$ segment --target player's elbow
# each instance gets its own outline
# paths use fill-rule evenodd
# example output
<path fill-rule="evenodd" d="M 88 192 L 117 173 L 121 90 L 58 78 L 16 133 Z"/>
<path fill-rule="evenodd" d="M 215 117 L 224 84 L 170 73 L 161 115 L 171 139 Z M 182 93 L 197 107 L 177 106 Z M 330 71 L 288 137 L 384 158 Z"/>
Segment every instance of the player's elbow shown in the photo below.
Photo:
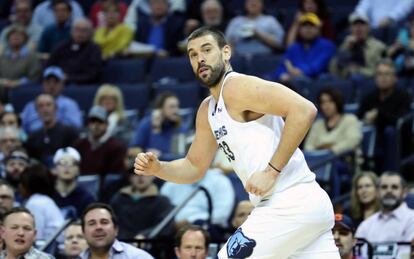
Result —
<path fill-rule="evenodd" d="M 315 105 L 311 102 L 307 100 L 306 101 L 301 104 L 303 105 L 300 105 L 300 114 L 302 114 L 304 120 L 311 122 L 313 122 L 317 115 L 317 109 Z"/>

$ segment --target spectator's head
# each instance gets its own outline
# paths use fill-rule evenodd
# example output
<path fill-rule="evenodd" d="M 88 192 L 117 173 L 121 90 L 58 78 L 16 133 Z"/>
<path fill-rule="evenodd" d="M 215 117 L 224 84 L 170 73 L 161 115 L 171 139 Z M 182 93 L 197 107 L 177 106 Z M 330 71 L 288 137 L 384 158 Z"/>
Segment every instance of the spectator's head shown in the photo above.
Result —
<path fill-rule="evenodd" d="M 15 199 L 14 190 L 12 186 L 7 182 L 3 180 L 0 180 L 0 217 L 2 218 L 4 214 L 12 209 Z"/>
<path fill-rule="evenodd" d="M 69 225 L 66 230 L 64 236 L 64 251 L 65 255 L 69 258 L 74 258 L 72 259 L 78 258 L 78 257 L 82 251 L 86 250 L 88 246 L 83 233 L 81 223 L 77 222 L 74 222 Z"/>
<path fill-rule="evenodd" d="M 15 112 L 11 111 L 7 111 L 5 112 L 0 114 L 0 126 L 3 127 L 12 127 L 17 129 L 21 127 L 21 119 L 19 115 Z"/>
<path fill-rule="evenodd" d="M 397 81 L 397 77 L 395 67 L 393 61 L 389 59 L 384 59 L 379 62 L 376 67 L 376 71 L 375 76 L 377 87 L 378 87 L 380 91 L 388 91 L 394 89 L 395 86 Z"/>
<path fill-rule="evenodd" d="M 63 24 L 67 22 L 71 17 L 72 13 L 72 7 L 69 0 L 53 0 L 52 3 L 54 13 L 57 25 L 58 24 Z"/>
<path fill-rule="evenodd" d="M 65 75 L 63 71 L 60 67 L 54 66 L 50 66 L 45 69 L 43 73 L 43 78 L 42 83 L 43 91 L 45 94 L 49 94 L 56 98 L 60 95 L 64 87 L 65 77 Z"/>
<path fill-rule="evenodd" d="M 104 11 L 106 23 L 106 26 L 109 28 L 113 28 L 119 24 L 120 22 L 120 9 L 119 5 L 115 2 L 110 2 L 105 5 L 104 6 Z"/>
<path fill-rule="evenodd" d="M 237 205 L 233 216 L 231 220 L 231 225 L 232 223 L 233 228 L 237 229 L 238 228 L 242 225 L 250 214 L 254 207 L 249 200 L 242 200 L 244 201 L 240 201 Z"/>
<path fill-rule="evenodd" d="M 343 114 L 344 104 L 343 96 L 340 90 L 339 89 L 331 88 L 327 88 L 320 91 L 318 97 L 318 103 L 322 113 L 324 117 L 328 119 L 333 117 L 334 116 L 339 114 Z"/>
<path fill-rule="evenodd" d="M 72 30 L 71 33 L 73 42 L 79 44 L 83 44 L 88 42 L 91 40 L 93 33 L 93 28 L 92 24 L 88 19 L 84 18 L 79 18 L 74 21 L 74 22 L 72 26 Z"/>
<path fill-rule="evenodd" d="M 117 219 L 113 210 L 109 205 L 101 203 L 92 203 L 85 209 L 81 218 L 82 225 L 82 229 L 85 236 L 86 241 L 91 251 L 96 251 L 109 250 L 115 240 L 118 233 L 118 226 Z"/>
<path fill-rule="evenodd" d="M 353 252 L 353 247 L 356 243 L 354 236 L 355 227 L 352 220 L 349 216 L 342 214 L 335 214 L 335 224 L 333 230 L 332 230 L 336 246 L 338 247 L 341 258 L 345 259 L 352 258 Z"/>
<path fill-rule="evenodd" d="M 15 5 L 15 14 L 16 14 L 15 18 L 15 22 L 24 26 L 28 26 L 30 24 L 32 16 L 32 8 L 31 1 L 29 0 L 16 0 L 14 1 Z"/>
<path fill-rule="evenodd" d="M 179 122 L 180 120 L 179 110 L 180 106 L 179 100 L 177 96 L 171 92 L 166 91 L 157 96 L 156 100 L 155 101 L 155 107 L 161 111 L 162 117 L 163 117 L 165 121 L 175 122 Z"/>
<path fill-rule="evenodd" d="M 11 152 L 21 147 L 22 143 L 19 135 L 19 131 L 17 128 L 11 127 L 2 127 L 4 128 L 0 128 L 0 149 L 5 158 L 11 154 Z"/>
<path fill-rule="evenodd" d="M 216 0 L 205 0 L 201 5 L 201 14 L 204 25 L 209 26 L 217 26 L 221 24 L 223 20 L 223 7 L 220 1 Z"/>
<path fill-rule="evenodd" d="M 187 225 L 178 230 L 176 235 L 175 242 L 175 253 L 178 259 L 203 259 L 207 258 L 210 239 L 208 232 L 199 226 L 195 225 Z"/>
<path fill-rule="evenodd" d="M 81 158 L 79 152 L 75 149 L 71 147 L 66 147 L 57 150 L 55 154 L 53 159 L 54 167 L 53 171 L 56 176 L 57 180 L 62 182 L 71 183 L 76 182 L 76 179 L 79 174 L 79 166 Z"/>
<path fill-rule="evenodd" d="M 380 177 L 379 182 L 379 194 L 383 212 L 390 212 L 397 208 L 404 200 L 406 192 L 406 182 L 402 175 L 396 172 L 387 171 L 383 173 Z"/>
<path fill-rule="evenodd" d="M 246 0 L 245 2 L 245 6 L 246 12 L 248 17 L 256 17 L 262 14 L 263 13 L 264 3 L 263 5 L 263 0 Z"/>
<path fill-rule="evenodd" d="M 316 14 L 312 13 L 304 13 L 299 19 L 299 25 L 300 23 L 299 32 L 299 39 L 305 43 L 312 42 L 317 38 L 319 37 L 322 24 L 321 20 L 319 18 Z"/>
<path fill-rule="evenodd" d="M 26 44 L 28 40 L 28 36 L 24 27 L 20 25 L 12 25 L 6 36 L 7 40 L 7 44 L 10 49 L 15 51 L 20 49 Z"/>
<path fill-rule="evenodd" d="M 152 17 L 156 20 L 159 20 L 168 15 L 169 11 L 169 4 L 168 0 L 150 0 L 149 3 L 150 3 L 151 13 Z"/>
<path fill-rule="evenodd" d="M 17 187 L 17 185 L 20 181 L 21 175 L 26 168 L 28 167 L 30 162 L 29 157 L 25 151 L 20 149 L 13 151 L 10 155 L 6 157 L 5 164 L 6 177 L 8 181 Z"/>
<path fill-rule="evenodd" d="M 36 98 L 35 103 L 36 109 L 39 115 L 39 116 L 43 123 L 44 127 L 50 127 L 55 125 L 56 121 L 56 116 L 57 106 L 55 100 L 53 96 L 49 94 L 41 94 Z"/>
<path fill-rule="evenodd" d="M 20 207 L 16 207 L 5 213 L 3 220 L 2 233 L 2 237 L 4 241 L 7 254 L 11 258 L 20 258 L 20 256 L 28 252 L 33 245 L 35 241 L 36 234 L 35 223 L 34 217 L 28 209 Z"/>
<path fill-rule="evenodd" d="M 351 35 L 355 37 L 357 41 L 364 41 L 368 38 L 370 30 L 369 20 L 367 16 L 354 13 L 350 15 L 349 19 Z"/>
<path fill-rule="evenodd" d="M 100 86 L 95 96 L 94 101 L 94 105 L 97 106 L 101 106 L 105 109 L 108 114 L 110 114 L 114 112 L 117 114 L 119 118 L 123 118 L 124 116 L 124 100 L 122 92 L 120 90 L 117 86 L 109 84 L 105 84 L 101 86 Z"/>
<path fill-rule="evenodd" d="M 36 194 L 51 195 L 53 191 L 53 182 L 51 176 L 47 167 L 41 164 L 34 164 L 27 167 L 22 173 L 20 178 L 19 191 L 23 198 L 29 198 L 31 195 Z"/>
<path fill-rule="evenodd" d="M 299 5 L 299 10 L 303 13 L 313 13 L 317 14 L 319 18 L 325 19 L 328 15 L 327 8 L 326 4 L 324 0 L 300 0 Z"/>
<path fill-rule="evenodd" d="M 197 29 L 190 34 L 188 38 L 187 53 L 190 60 L 193 71 L 199 81 L 208 87 L 213 87 L 218 84 L 227 69 L 230 69 L 231 48 L 227 43 L 224 34 L 216 28 L 209 26 L 204 26 L 198 29 Z"/>
<path fill-rule="evenodd" d="M 364 210 L 368 208 L 373 206 L 377 212 L 380 206 L 379 197 L 377 186 L 378 182 L 378 177 L 374 172 L 370 172 L 366 171 L 367 172 L 362 172 L 355 175 L 352 181 L 351 194 L 351 211 L 354 218 L 362 219 Z"/>
<path fill-rule="evenodd" d="M 132 189 L 136 190 L 141 193 L 146 191 L 153 184 L 154 176 L 149 176 L 132 174 L 130 176 L 130 182 Z"/>
<path fill-rule="evenodd" d="M 96 106 L 92 107 L 88 115 L 88 127 L 90 134 L 91 135 L 93 139 L 97 140 L 101 138 L 106 132 L 108 124 L 107 123 L 107 119 L 108 115 L 105 109 L 101 106 Z"/>

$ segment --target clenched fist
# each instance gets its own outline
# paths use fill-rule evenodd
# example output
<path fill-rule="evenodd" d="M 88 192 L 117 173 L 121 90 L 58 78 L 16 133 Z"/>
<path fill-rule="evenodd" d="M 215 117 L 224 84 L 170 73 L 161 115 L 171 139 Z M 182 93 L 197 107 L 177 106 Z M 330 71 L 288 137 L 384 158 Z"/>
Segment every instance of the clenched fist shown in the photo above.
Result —
<path fill-rule="evenodd" d="M 152 175 L 156 176 L 158 172 L 159 172 L 161 168 L 161 164 L 157 157 L 154 153 L 150 152 L 145 152 L 147 153 L 139 153 L 136 158 L 135 160 L 134 167 L 134 173 L 140 175 Z"/>

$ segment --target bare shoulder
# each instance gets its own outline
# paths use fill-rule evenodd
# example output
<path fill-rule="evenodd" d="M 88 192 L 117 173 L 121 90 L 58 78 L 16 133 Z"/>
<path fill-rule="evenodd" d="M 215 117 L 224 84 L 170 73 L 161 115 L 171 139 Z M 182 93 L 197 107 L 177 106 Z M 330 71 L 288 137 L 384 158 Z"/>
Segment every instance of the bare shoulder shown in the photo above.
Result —
<path fill-rule="evenodd" d="M 208 96 L 202 101 L 198 109 L 196 119 L 196 128 L 198 128 L 198 126 L 206 126 L 206 123 L 208 126 L 208 115 L 209 103 L 212 97 L 213 96 Z"/>

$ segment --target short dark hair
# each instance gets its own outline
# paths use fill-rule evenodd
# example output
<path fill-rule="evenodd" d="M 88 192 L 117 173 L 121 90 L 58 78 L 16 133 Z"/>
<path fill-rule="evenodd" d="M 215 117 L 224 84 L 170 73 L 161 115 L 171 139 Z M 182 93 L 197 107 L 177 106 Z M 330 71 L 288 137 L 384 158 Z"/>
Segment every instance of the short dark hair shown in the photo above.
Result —
<path fill-rule="evenodd" d="M 52 195 L 54 186 L 53 185 L 53 180 L 48 168 L 42 164 L 34 164 L 29 166 L 25 168 L 20 177 L 20 183 L 26 190 L 30 195 L 37 193 L 47 195 L 49 196 Z"/>
<path fill-rule="evenodd" d="M 84 210 L 81 217 L 81 222 L 82 230 L 84 230 L 85 224 L 85 217 L 88 212 L 95 209 L 104 209 L 108 211 L 111 216 L 112 221 L 115 227 L 118 227 L 118 221 L 115 213 L 113 209 L 110 205 L 104 203 L 96 202 L 88 205 Z"/>
<path fill-rule="evenodd" d="M 19 114 L 15 112 L 11 111 L 6 111 L 0 114 L 0 121 L 4 119 L 3 118 L 7 115 L 11 114 L 15 116 L 17 120 L 18 125 L 20 128 L 22 124 L 22 120 Z"/>
<path fill-rule="evenodd" d="M 318 95 L 318 104 L 320 105 L 322 95 L 325 94 L 329 95 L 333 102 L 335 103 L 338 113 L 343 114 L 344 110 L 344 100 L 342 92 L 338 89 L 334 88 L 329 87 L 331 88 L 325 88 L 320 91 Z"/>
<path fill-rule="evenodd" d="M 54 8 L 59 4 L 65 4 L 70 12 L 72 12 L 72 7 L 70 1 L 66 0 L 53 0 L 52 3 L 52 7 Z"/>
<path fill-rule="evenodd" d="M 381 182 L 381 177 L 384 176 L 398 176 L 400 178 L 400 182 L 403 189 L 407 187 L 407 183 L 404 177 L 399 172 L 391 171 L 386 171 L 382 173 L 379 179 L 378 183 L 380 184 Z"/>
<path fill-rule="evenodd" d="M 2 221 L 4 224 L 5 219 L 11 215 L 13 214 L 22 213 L 26 213 L 30 215 L 33 219 L 34 225 L 35 227 L 35 218 L 34 216 L 27 208 L 23 207 L 15 207 L 10 210 L 4 213 L 2 217 Z"/>
<path fill-rule="evenodd" d="M 212 35 L 216 41 L 220 49 L 221 49 L 226 45 L 228 44 L 223 33 L 224 32 L 222 32 L 216 28 L 211 26 L 204 26 L 197 29 L 190 34 L 188 38 L 188 42 L 197 38 L 208 35 Z"/>
<path fill-rule="evenodd" d="M 385 65 L 391 67 L 393 70 L 395 74 L 396 72 L 396 70 L 395 65 L 392 59 L 388 58 L 384 58 L 380 60 L 376 65 L 376 69 L 375 71 L 377 72 L 379 66 L 381 65 Z"/>
<path fill-rule="evenodd" d="M 185 233 L 189 231 L 199 231 L 203 234 L 204 238 L 204 240 L 205 248 L 208 249 L 210 241 L 210 236 L 208 232 L 200 226 L 198 225 L 194 225 L 190 224 L 182 227 L 177 231 L 175 238 L 175 247 L 179 247 L 178 248 L 181 246 L 182 238 Z"/>

